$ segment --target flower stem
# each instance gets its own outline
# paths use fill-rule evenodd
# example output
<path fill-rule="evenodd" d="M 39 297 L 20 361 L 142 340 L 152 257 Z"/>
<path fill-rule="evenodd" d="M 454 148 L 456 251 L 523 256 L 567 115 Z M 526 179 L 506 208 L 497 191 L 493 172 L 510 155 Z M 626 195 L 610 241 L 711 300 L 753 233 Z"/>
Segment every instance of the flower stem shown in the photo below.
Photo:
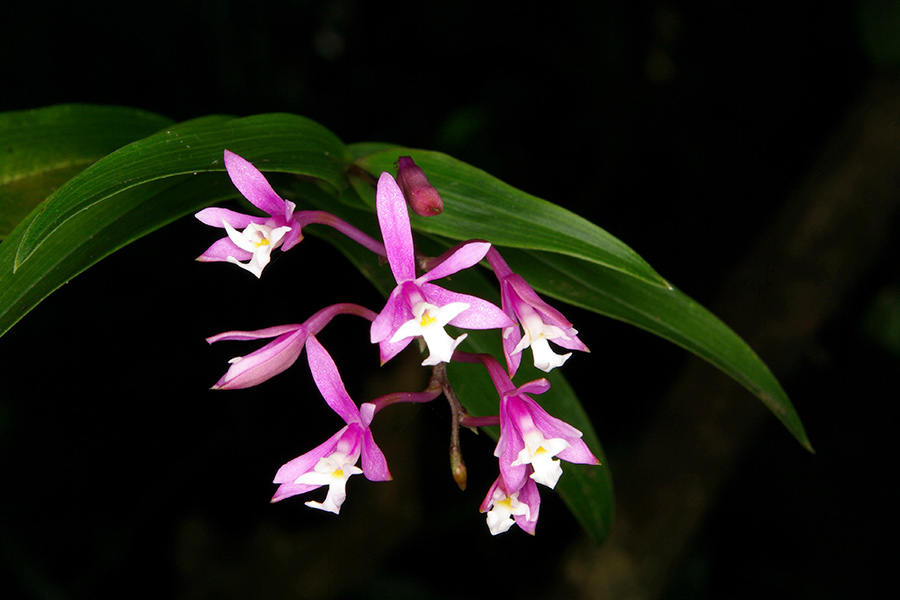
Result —
<path fill-rule="evenodd" d="M 374 253 L 384 258 L 387 256 L 385 248 L 383 244 L 365 233 L 334 215 L 326 211 L 312 210 L 295 212 L 295 217 L 300 224 L 301 229 L 307 225 L 312 224 L 322 224 L 332 227 Z"/>
<path fill-rule="evenodd" d="M 377 313 L 369 309 L 359 305 L 351 303 L 338 303 L 329 306 L 318 311 L 308 319 L 303 324 L 311 334 L 317 334 L 336 316 L 340 314 L 346 314 L 355 315 L 366 319 L 371 322 L 377 317 Z"/>

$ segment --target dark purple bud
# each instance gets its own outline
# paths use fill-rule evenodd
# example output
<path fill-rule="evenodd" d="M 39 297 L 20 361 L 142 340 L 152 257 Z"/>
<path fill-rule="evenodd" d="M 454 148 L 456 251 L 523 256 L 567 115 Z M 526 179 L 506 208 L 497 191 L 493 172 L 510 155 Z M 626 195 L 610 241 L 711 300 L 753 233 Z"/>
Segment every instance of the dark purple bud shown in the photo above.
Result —
<path fill-rule="evenodd" d="M 421 168 L 416 165 L 411 157 L 405 156 L 399 158 L 397 165 L 398 169 L 397 181 L 401 190 L 409 205 L 415 214 L 425 217 L 440 215 L 443 210 L 443 202 L 437 190 L 432 186 Z"/>

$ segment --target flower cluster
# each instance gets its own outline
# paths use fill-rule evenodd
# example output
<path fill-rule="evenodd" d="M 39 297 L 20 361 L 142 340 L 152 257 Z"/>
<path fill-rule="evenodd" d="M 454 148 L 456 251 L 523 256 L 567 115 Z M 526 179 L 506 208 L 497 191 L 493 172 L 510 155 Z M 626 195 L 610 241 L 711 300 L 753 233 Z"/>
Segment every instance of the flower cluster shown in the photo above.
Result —
<path fill-rule="evenodd" d="M 338 514 L 346 496 L 347 479 L 360 473 L 373 482 L 392 479 L 385 457 L 375 442 L 370 426 L 377 412 L 397 402 L 427 402 L 446 395 L 455 414 L 451 460 L 457 482 L 465 488 L 465 470 L 458 452 L 458 426 L 499 425 L 500 434 L 495 450 L 499 474 L 480 506 L 492 535 L 507 531 L 514 524 L 534 535 L 540 504 L 538 485 L 554 488 L 562 473 L 561 461 L 599 465 L 577 429 L 547 413 L 531 396 L 546 392 L 551 384 L 543 378 L 516 386 L 513 381 L 526 349 L 530 347 L 535 367 L 547 372 L 562 365 L 572 353 L 556 354 L 549 342 L 566 350 L 588 351 L 570 322 L 536 293 L 521 276 L 512 271 L 495 247 L 486 241 L 473 240 L 460 244 L 435 260 L 417 256 L 408 212 L 433 217 L 443 212 L 443 199 L 411 157 L 399 157 L 397 179 L 387 172 L 381 173 L 376 186 L 376 213 L 383 241 L 378 241 L 328 212 L 297 210 L 296 204 L 279 196 L 258 169 L 242 157 L 225 150 L 224 163 L 232 182 L 247 200 L 269 216 L 252 216 L 221 208 L 207 208 L 195 215 L 203 223 L 224 229 L 226 236 L 211 245 L 197 260 L 230 262 L 260 277 L 275 250 L 288 251 L 303 239 L 302 229 L 311 223 L 331 226 L 386 260 L 396 284 L 379 313 L 352 303 L 334 304 L 319 311 L 301 323 L 277 326 L 254 331 L 231 331 L 208 338 L 207 342 L 271 340 L 256 351 L 230 360 L 230 367 L 212 389 L 238 389 L 258 385 L 291 367 L 306 348 L 310 372 L 325 402 L 343 421 L 345 425 L 320 445 L 280 467 L 276 475 L 273 502 L 329 486 L 323 501 L 306 501 L 307 506 Z M 367 320 L 371 344 L 377 344 L 382 365 L 392 359 L 417 338 L 427 354 L 422 364 L 433 368 L 431 382 L 424 392 L 397 392 L 358 405 L 348 395 L 335 362 L 316 337 L 337 315 L 352 315 Z M 481 363 L 489 374 L 500 399 L 495 416 L 471 417 L 464 411 L 451 387 L 445 365 L 452 361 Z M 452 291 L 434 283 L 486 260 L 499 282 L 501 307 L 481 298 Z M 465 352 L 466 329 L 498 329 L 502 337 L 505 366 L 491 355 Z M 449 325 L 464 332 L 455 337 L 446 330 Z M 417 265 L 430 265 L 423 273 Z"/>

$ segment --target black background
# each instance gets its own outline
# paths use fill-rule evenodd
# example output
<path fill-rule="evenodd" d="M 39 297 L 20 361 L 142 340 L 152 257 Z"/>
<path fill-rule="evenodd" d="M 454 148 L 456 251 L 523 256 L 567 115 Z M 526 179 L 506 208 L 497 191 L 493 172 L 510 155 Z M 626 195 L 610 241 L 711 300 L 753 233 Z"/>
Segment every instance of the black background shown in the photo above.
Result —
<path fill-rule="evenodd" d="M 3 61 L 0 110 L 19 110 L 72 101 L 133 106 L 182 120 L 209 114 L 298 113 L 319 121 L 346 142 L 383 141 L 443 151 L 593 220 L 637 250 L 662 274 L 701 303 L 710 300 L 722 278 L 771 220 L 867 82 L 886 67 L 867 52 L 871 24 L 860 26 L 861 11 L 890 3 L 673 2 L 556 4 L 535 9 L 478 2 L 228 2 L 17 4 L 6 8 L 0 29 Z M 306 369 L 298 368 L 255 390 L 226 393 L 207 390 L 242 346 L 208 347 L 203 338 L 222 331 L 297 322 L 331 301 L 354 301 L 377 307 L 380 299 L 332 248 L 312 238 L 276 261 L 260 282 L 228 265 L 202 265 L 192 261 L 216 236 L 189 217 L 132 245 L 62 287 L 0 340 L 0 524 L 4 597 L 353 598 L 564 597 L 565 549 L 581 535 L 561 501 L 546 492 L 536 539 L 515 530 L 492 539 L 476 509 L 493 477 L 492 443 L 483 437 L 463 436 L 471 477 L 469 491 L 459 492 L 446 472 L 446 406 L 402 406 L 376 432 L 396 477 L 389 485 L 350 481 L 350 496 L 340 517 L 309 510 L 297 499 L 270 506 L 271 477 L 279 465 L 325 439 L 340 425 L 316 397 Z M 887 582 L 889 554 L 898 530 L 888 501 L 896 391 L 888 386 L 898 358 L 865 334 L 864 317 L 879 292 L 898 282 L 896 241 L 870 269 L 785 384 L 818 452 L 808 456 L 772 417 L 733 474 L 669 587 L 669 598 L 859 597 Z M 593 354 L 573 357 L 566 370 L 596 423 L 614 470 L 688 355 L 631 327 L 567 309 Z M 404 376 L 415 389 L 418 371 L 399 365 L 379 372 L 362 328 L 348 326 L 327 339 L 354 398 L 372 397 Z"/>

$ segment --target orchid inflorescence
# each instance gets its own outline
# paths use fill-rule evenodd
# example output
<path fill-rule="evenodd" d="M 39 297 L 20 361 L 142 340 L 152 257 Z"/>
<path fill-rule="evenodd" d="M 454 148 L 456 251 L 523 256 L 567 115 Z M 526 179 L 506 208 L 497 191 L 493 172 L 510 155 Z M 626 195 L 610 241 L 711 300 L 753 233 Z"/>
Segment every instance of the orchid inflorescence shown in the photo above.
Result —
<path fill-rule="evenodd" d="M 311 223 L 329 225 L 386 260 L 396 283 L 380 313 L 349 302 L 323 308 L 304 322 L 252 331 L 231 331 L 207 338 L 207 342 L 272 339 L 260 349 L 230 361 L 231 366 L 212 389 L 239 389 L 258 385 L 291 367 L 305 347 L 313 380 L 327 404 L 346 424 L 324 443 L 280 467 L 273 482 L 279 484 L 272 502 L 328 486 L 324 502 L 308 501 L 306 505 L 338 514 L 345 499 L 347 478 L 360 473 L 373 482 L 392 479 L 385 456 L 375 442 L 369 425 L 382 408 L 400 402 L 428 402 L 445 394 L 453 410 L 454 424 L 451 442 L 451 464 L 454 478 L 463 489 L 467 480 L 458 442 L 458 428 L 499 425 L 500 435 L 494 453 L 499 460 L 499 475 L 480 505 L 494 536 L 515 525 L 534 535 L 540 504 L 538 485 L 554 488 L 562 472 L 560 461 L 596 465 L 600 463 L 582 439 L 582 432 L 547 413 L 531 396 L 546 392 L 551 384 L 543 378 L 517 386 L 513 382 L 525 349 L 530 347 L 535 367 L 547 372 L 565 363 L 572 353 L 556 354 L 549 342 L 568 350 L 588 351 L 570 322 L 537 294 L 521 276 L 512 271 L 495 247 L 486 241 L 472 240 L 459 244 L 440 257 L 417 262 L 407 205 L 420 216 L 437 216 L 444 210 L 440 195 L 411 157 L 399 157 L 397 179 L 383 171 L 376 183 L 376 208 L 383 244 L 326 211 L 300 210 L 277 194 L 260 171 L 238 155 L 226 150 L 223 160 L 230 179 L 246 199 L 269 216 L 252 216 L 217 207 L 202 209 L 195 217 L 205 224 L 225 229 L 226 236 L 212 244 L 197 260 L 231 262 L 259 277 L 276 249 L 287 251 L 303 240 L 303 228 Z M 382 365 L 392 359 L 418 337 L 429 353 L 422 364 L 433 368 L 430 382 L 423 392 L 397 392 L 358 405 L 348 395 L 335 362 L 316 337 L 336 315 L 354 315 L 370 322 L 370 342 L 378 345 Z M 499 408 L 496 416 L 471 417 L 460 405 L 447 378 L 446 363 L 453 361 L 483 364 L 499 395 Z M 500 283 L 501 308 L 479 297 L 453 292 L 433 283 L 486 260 Z M 460 350 L 467 333 L 454 338 L 444 329 L 448 325 L 463 329 L 500 329 L 506 367 L 492 356 Z M 427 264 L 431 268 L 420 274 L 417 264 Z"/>

